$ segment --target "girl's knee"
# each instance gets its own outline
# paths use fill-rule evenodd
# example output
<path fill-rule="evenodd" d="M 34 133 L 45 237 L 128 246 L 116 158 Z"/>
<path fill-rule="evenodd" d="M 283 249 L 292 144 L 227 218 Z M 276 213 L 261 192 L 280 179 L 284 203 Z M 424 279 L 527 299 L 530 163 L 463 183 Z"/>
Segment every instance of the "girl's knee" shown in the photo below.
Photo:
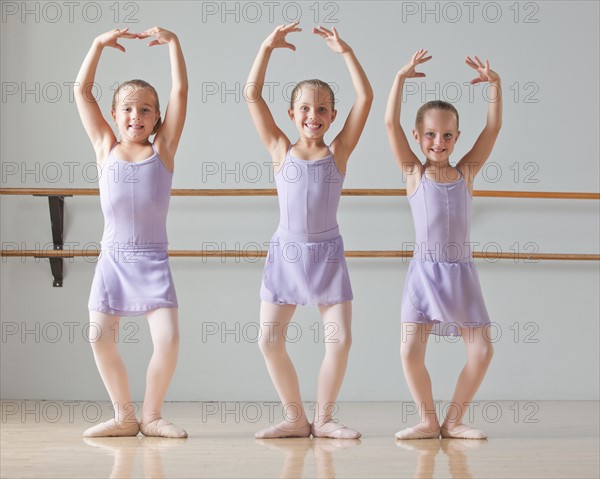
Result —
<path fill-rule="evenodd" d="M 400 352 L 401 360 L 405 363 L 424 363 L 425 351 L 430 331 L 431 326 L 415 323 L 410 323 L 402 323 L 402 330 Z"/>
<path fill-rule="evenodd" d="M 94 352 L 102 352 L 116 349 L 116 347 L 118 340 L 118 329 L 110 330 L 102 330 L 99 326 L 95 325 L 90 327 L 90 331 L 88 336 L 88 340 Z"/>
<path fill-rule="evenodd" d="M 105 357 L 114 355 L 118 354 L 117 341 L 113 339 L 111 340 L 100 340 L 90 341 L 90 345 L 91 345 L 94 356 L 99 357 Z"/>
<path fill-rule="evenodd" d="M 268 331 L 263 330 L 258 342 L 260 350 L 264 356 L 268 356 L 274 354 L 278 354 L 285 351 L 286 342 L 284 337 L 281 332 L 277 332 L 272 330 Z"/>
<path fill-rule="evenodd" d="M 348 332 L 343 334 L 338 334 L 333 337 L 324 339 L 326 350 L 334 352 L 337 354 L 343 354 L 348 355 L 352 345 L 352 334 Z"/>
<path fill-rule="evenodd" d="M 492 343 L 488 341 L 486 341 L 485 345 L 482 352 L 483 357 L 486 362 L 490 362 L 492 360 L 494 353 L 494 348 Z"/>
<path fill-rule="evenodd" d="M 412 364 L 424 361 L 423 348 L 422 344 L 417 344 L 413 341 L 401 342 L 400 354 L 402 362 L 406 364 Z"/>
<path fill-rule="evenodd" d="M 155 343 L 155 348 L 158 347 L 170 350 L 177 349 L 179 348 L 180 338 L 179 331 L 172 331 L 163 335 L 158 339 L 156 345 Z"/>
<path fill-rule="evenodd" d="M 490 363 L 494 354 L 494 350 L 492 342 L 485 341 L 478 345 L 478 346 L 474 352 L 474 357 L 479 363 L 486 364 Z"/>

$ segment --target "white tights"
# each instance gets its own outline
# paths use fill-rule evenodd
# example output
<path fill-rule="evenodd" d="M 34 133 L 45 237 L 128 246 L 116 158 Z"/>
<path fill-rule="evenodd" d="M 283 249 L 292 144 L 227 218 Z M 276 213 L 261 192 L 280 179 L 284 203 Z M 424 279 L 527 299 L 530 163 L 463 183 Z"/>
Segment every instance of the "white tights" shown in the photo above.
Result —
<path fill-rule="evenodd" d="M 145 424 L 153 421 L 161 416 L 161 408 L 169 385 L 173 376 L 178 358 L 179 344 L 178 310 L 174 308 L 160 308 L 147 313 L 147 317 L 154 349 L 147 371 L 146 380 L 146 390 L 142 409 L 141 422 Z M 98 312 L 90 311 L 90 340 L 96 364 L 114 407 L 116 422 L 135 421 L 135 408 L 131 399 L 126 368 L 117 348 L 120 317 Z"/>
<path fill-rule="evenodd" d="M 431 431 L 439 428 L 432 392 L 431 380 L 425 364 L 425 355 L 427 343 L 431 330 L 431 325 L 412 323 L 402 323 L 401 357 L 405 377 L 414 400 L 420 412 L 421 422 L 415 429 L 420 429 L 424 431 Z M 493 355 L 493 347 L 488 334 L 488 327 L 463 328 L 462 335 L 467 351 L 467 362 L 458 378 L 451 405 L 442 426 L 450 430 L 461 424 L 468 405 L 472 400 L 484 377 Z"/>
<path fill-rule="evenodd" d="M 293 422 L 296 429 L 308 423 L 301 397 L 297 374 L 286 349 L 285 333 L 295 311 L 296 305 L 277 305 L 263 301 L 261 304 L 260 317 L 261 334 L 259 346 L 265 360 L 268 371 L 282 403 L 286 409 L 286 422 Z M 351 343 L 351 329 L 352 309 L 351 302 L 344 302 L 320 307 L 325 334 L 325 354 L 318 377 L 317 390 L 317 404 L 315 408 L 314 424 L 321 425 L 331 421 L 335 408 L 335 403 L 345 374 Z"/>

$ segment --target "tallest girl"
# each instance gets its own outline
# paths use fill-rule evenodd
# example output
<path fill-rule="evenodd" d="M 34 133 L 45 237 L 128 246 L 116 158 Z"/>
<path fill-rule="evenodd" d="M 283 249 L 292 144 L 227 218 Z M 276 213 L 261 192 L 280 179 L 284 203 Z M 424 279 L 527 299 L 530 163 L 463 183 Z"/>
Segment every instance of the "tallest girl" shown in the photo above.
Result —
<path fill-rule="evenodd" d="M 285 410 L 284 421 L 257 433 L 257 438 L 304 437 L 310 436 L 355 439 L 361 434 L 334 421 L 333 411 L 346 369 L 351 339 L 352 293 L 336 217 L 336 213 L 349 156 L 356 146 L 366 121 L 373 99 L 371 86 L 352 49 L 340 37 L 335 28 L 331 30 L 320 27 L 312 32 L 322 37 L 333 51 L 340 54 L 347 65 L 356 94 L 356 98 L 342 129 L 328 147 L 324 137 L 336 117 L 334 94 L 329 85 L 321 80 L 305 80 L 296 85 L 292 93 L 288 114 L 300 136 L 293 144 L 277 125 L 261 93 L 270 56 L 276 48 L 296 48 L 285 39 L 289 33 L 302 31 L 296 23 L 276 28 L 262 44 L 248 78 L 249 93 L 246 98 L 255 126 L 272 159 L 280 207 L 280 224 L 271 241 L 263 276 L 260 313 L 261 333 L 260 345 L 268 370 Z M 310 424 L 304 411 L 296 372 L 286 350 L 285 333 L 298 304 L 317 305 L 321 313 L 326 337 L 326 351 L 319 375 L 314 422 Z"/>
<path fill-rule="evenodd" d="M 114 418 L 90 428 L 83 433 L 86 437 L 135 436 L 141 431 L 146 436 L 187 437 L 186 431 L 161 417 L 162 404 L 176 367 L 179 347 L 178 305 L 168 259 L 166 222 L 171 190 L 175 156 L 186 118 L 188 86 L 186 66 L 178 36 L 157 26 L 135 35 L 126 29 L 116 29 L 98 36 L 94 41 L 80 69 L 75 90 L 77 105 L 83 125 L 94 148 L 99 172 L 100 199 L 105 221 L 101 253 L 96 267 L 89 300 L 90 334 L 95 361 L 114 408 Z M 118 41 L 124 39 L 151 39 L 149 46 L 168 45 L 171 67 L 172 86 L 165 115 L 161 117 L 158 94 L 150 84 L 141 80 L 132 80 L 121 83 L 114 93 L 111 115 L 118 132 L 118 139 L 103 115 L 92 93 L 98 63 L 105 48 L 125 49 Z M 139 425 L 131 398 L 125 366 L 116 346 L 121 316 L 137 316 L 143 314 L 147 316 L 154 349 L 146 374 L 146 390 Z"/>

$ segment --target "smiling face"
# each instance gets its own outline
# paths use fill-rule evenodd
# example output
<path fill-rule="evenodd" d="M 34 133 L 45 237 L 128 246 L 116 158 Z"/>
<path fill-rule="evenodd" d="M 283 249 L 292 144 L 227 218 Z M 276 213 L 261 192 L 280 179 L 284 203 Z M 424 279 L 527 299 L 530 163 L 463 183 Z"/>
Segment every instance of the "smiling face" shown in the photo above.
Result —
<path fill-rule="evenodd" d="M 288 110 L 288 114 L 295 124 L 301 136 L 308 139 L 318 139 L 323 137 L 336 117 L 337 111 L 333 109 L 333 103 L 330 91 L 322 87 L 305 85 L 297 89 L 293 102 L 293 108 Z"/>
<path fill-rule="evenodd" d="M 421 120 L 413 131 L 414 137 L 420 145 L 421 150 L 429 162 L 441 164 L 449 163 L 449 159 L 460 133 L 456 116 L 453 111 L 437 109 L 429 109 L 423 115 Z"/>
<path fill-rule="evenodd" d="M 113 105 L 112 115 L 120 134 L 121 141 L 128 141 L 138 143 L 144 143 L 148 141 L 149 136 L 155 133 L 154 129 L 160 117 L 156 95 L 152 89 L 148 88 L 129 85 L 128 87 L 120 88 L 115 94 L 115 98 Z"/>

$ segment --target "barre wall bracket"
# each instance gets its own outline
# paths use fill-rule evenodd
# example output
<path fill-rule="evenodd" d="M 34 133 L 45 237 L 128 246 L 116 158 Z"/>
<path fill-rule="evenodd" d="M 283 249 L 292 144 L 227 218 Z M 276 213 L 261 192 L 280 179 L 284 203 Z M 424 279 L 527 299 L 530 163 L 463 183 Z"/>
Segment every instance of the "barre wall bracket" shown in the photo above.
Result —
<path fill-rule="evenodd" d="M 53 243 L 53 250 L 63 250 L 64 246 L 64 201 L 65 195 L 47 195 L 48 197 Z M 64 261 L 62 257 L 49 257 L 51 271 L 53 278 L 53 287 L 63 287 Z M 36 196 L 47 196 L 45 195 L 33 195 Z"/>

